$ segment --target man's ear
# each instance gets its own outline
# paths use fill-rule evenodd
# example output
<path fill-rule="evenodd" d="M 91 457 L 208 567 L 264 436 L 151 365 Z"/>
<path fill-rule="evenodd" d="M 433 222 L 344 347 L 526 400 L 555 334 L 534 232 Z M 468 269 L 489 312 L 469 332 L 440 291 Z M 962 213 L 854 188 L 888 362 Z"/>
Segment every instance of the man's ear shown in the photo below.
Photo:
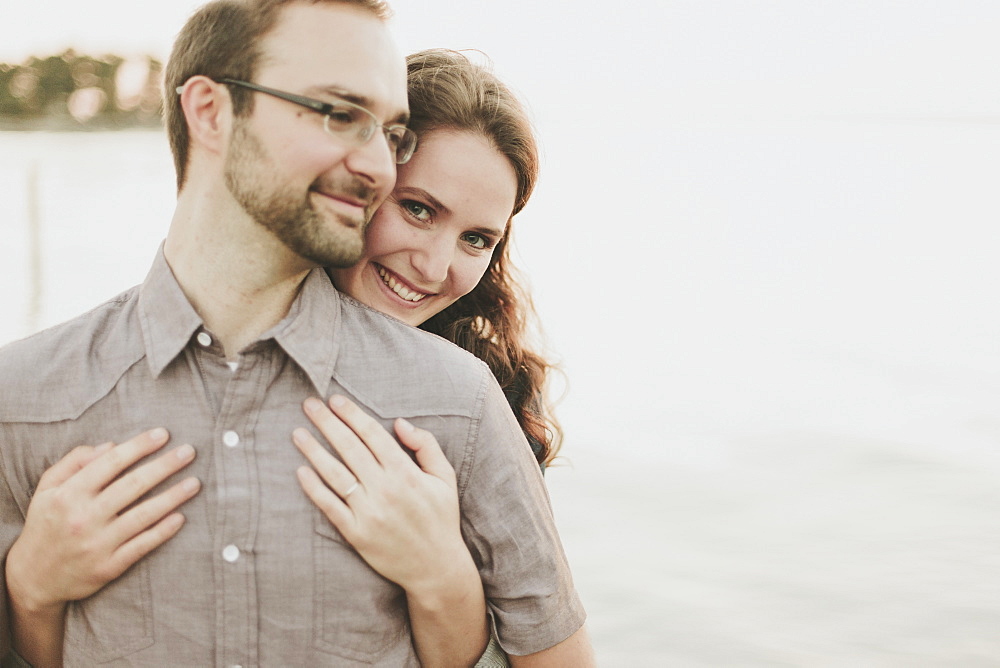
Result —
<path fill-rule="evenodd" d="M 219 84 L 205 76 L 197 75 L 187 80 L 180 95 L 180 102 L 188 127 L 191 148 L 199 147 L 211 153 L 220 154 L 224 153 L 231 125 L 232 115 L 232 104 L 228 89 L 224 84 Z"/>

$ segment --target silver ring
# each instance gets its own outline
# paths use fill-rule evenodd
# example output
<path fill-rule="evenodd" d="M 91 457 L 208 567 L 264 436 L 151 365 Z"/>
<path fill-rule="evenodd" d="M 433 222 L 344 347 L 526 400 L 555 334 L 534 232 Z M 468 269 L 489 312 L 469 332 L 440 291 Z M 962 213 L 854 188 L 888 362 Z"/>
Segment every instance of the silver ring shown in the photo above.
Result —
<path fill-rule="evenodd" d="M 341 495 L 343 499 L 347 499 L 351 494 L 357 490 L 359 486 L 359 481 L 355 480 L 354 484 L 345 492 Z"/>

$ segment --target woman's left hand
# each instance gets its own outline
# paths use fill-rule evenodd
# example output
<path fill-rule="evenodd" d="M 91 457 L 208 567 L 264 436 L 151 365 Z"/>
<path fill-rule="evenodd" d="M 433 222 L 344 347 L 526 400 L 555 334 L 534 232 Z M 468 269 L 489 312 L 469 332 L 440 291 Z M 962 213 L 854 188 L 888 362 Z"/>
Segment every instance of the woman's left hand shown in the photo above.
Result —
<path fill-rule="evenodd" d="M 453 567 L 467 569 L 471 564 L 471 556 L 461 537 L 456 475 L 433 435 L 399 417 L 393 426 L 401 443 L 415 453 L 417 464 L 400 448 L 395 438 L 350 400 L 334 395 L 327 406 L 312 397 L 304 403 L 305 413 L 342 458 L 340 462 L 304 428 L 293 431 L 293 441 L 314 467 L 301 466 L 297 472 L 300 483 L 306 493 L 373 569 L 411 593 L 432 593 L 445 588 Z"/>

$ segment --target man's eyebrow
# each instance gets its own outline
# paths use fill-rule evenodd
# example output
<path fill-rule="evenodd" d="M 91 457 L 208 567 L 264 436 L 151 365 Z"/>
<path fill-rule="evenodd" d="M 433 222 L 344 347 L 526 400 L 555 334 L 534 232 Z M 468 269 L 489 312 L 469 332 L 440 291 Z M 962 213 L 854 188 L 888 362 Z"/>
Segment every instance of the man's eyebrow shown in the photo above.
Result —
<path fill-rule="evenodd" d="M 306 89 L 305 95 L 316 97 L 335 97 L 352 103 L 370 110 L 372 104 L 372 100 L 365 96 L 354 93 L 347 89 L 336 86 L 315 86 Z M 409 113 L 406 111 L 400 111 L 395 118 L 390 119 L 384 125 L 406 125 L 409 119 Z"/>

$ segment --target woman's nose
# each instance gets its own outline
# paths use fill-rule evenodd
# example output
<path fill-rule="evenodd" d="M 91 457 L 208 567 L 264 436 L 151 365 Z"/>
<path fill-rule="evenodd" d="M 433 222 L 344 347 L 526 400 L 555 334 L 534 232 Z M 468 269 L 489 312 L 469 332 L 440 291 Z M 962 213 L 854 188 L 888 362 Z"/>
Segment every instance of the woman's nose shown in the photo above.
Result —
<path fill-rule="evenodd" d="M 417 249 L 412 258 L 412 263 L 424 281 L 431 283 L 442 283 L 447 279 L 454 252 L 455 246 L 446 235 L 441 234 L 437 235 L 424 235 L 421 240 L 421 247 Z"/>

